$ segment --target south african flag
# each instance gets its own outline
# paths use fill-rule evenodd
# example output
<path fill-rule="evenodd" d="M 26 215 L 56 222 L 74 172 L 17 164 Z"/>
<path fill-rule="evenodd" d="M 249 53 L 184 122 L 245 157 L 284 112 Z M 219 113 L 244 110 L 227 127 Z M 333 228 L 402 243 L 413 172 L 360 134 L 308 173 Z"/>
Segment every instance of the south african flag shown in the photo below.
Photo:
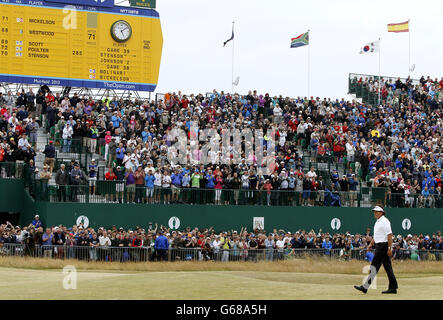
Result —
<path fill-rule="evenodd" d="M 302 34 L 295 38 L 292 38 L 291 41 L 291 48 L 294 48 L 306 45 L 309 45 L 309 31 L 307 32 Z"/>

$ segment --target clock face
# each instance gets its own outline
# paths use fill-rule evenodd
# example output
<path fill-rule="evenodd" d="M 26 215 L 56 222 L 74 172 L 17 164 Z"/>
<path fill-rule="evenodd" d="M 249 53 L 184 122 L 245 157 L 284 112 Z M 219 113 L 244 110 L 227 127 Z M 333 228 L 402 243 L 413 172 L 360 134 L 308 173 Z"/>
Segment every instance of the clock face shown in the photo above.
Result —
<path fill-rule="evenodd" d="M 114 40 L 118 42 L 122 42 L 126 41 L 131 37 L 132 33 L 132 29 L 129 23 L 123 20 L 119 20 L 114 23 L 111 27 L 111 34 Z"/>

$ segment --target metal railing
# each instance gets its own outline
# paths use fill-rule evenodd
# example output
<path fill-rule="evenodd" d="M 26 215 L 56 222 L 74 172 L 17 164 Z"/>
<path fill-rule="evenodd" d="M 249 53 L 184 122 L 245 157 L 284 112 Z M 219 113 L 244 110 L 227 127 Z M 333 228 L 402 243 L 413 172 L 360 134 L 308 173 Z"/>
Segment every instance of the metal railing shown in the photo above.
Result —
<path fill-rule="evenodd" d="M 358 81 L 361 77 L 364 81 L 366 78 L 370 80 L 378 80 L 379 76 L 377 75 L 362 74 L 356 73 L 350 73 L 349 75 L 349 79 L 354 80 L 356 77 L 357 81 Z M 398 79 L 399 77 L 387 76 L 381 75 L 380 77 L 386 82 L 390 82 L 395 83 Z M 412 80 L 412 84 L 418 84 L 420 83 L 419 79 L 410 79 Z M 400 77 L 400 80 L 404 83 L 409 79 Z"/>
<path fill-rule="evenodd" d="M 28 164 L 23 161 L 18 161 L 14 162 L 0 162 L 0 179 L 24 179 L 25 187 L 29 187 L 31 183 L 32 179 L 32 173 L 30 168 Z"/>
<path fill-rule="evenodd" d="M 65 245 L 61 246 L 47 245 L 39 245 L 31 247 L 23 244 L 5 243 L 0 249 L 0 256 L 13 256 L 58 259 L 74 259 L 88 261 L 119 262 L 176 261 L 205 261 L 236 262 L 281 261 L 292 259 L 298 259 L 318 257 L 324 257 L 332 259 L 351 260 L 368 260 L 366 249 L 324 248 L 303 248 L 299 249 L 285 248 L 279 248 L 255 249 L 238 247 L 229 249 L 209 247 L 205 248 L 170 248 L 166 250 L 156 250 L 152 247 L 127 247 L 73 246 Z M 394 255 L 394 259 L 404 260 L 443 261 L 443 250 L 408 250 L 404 249 Z"/>
<path fill-rule="evenodd" d="M 362 98 L 363 102 L 373 105 L 378 104 L 378 91 L 370 91 L 368 86 L 365 82 L 366 79 L 373 82 L 378 81 L 379 77 L 378 75 L 356 74 L 350 72 L 348 80 L 348 93 L 355 94 L 357 98 Z M 394 83 L 398 80 L 398 77 L 380 76 L 385 82 Z M 419 80 L 415 79 L 411 79 L 413 85 L 419 84 Z M 399 78 L 404 83 L 408 80 L 405 78 Z M 358 83 L 359 79 L 363 79 L 363 83 Z"/>
<path fill-rule="evenodd" d="M 133 185 L 127 185 L 122 181 L 89 181 L 89 184 L 59 186 L 50 185 L 44 180 L 35 180 L 33 184 L 33 195 L 37 201 L 60 202 L 105 203 L 168 204 L 189 204 L 204 205 L 208 204 L 221 205 L 248 205 L 271 206 L 325 206 L 348 207 L 368 207 L 379 204 L 386 207 L 437 208 L 443 208 L 443 195 L 432 195 L 426 198 L 419 194 L 391 194 L 388 188 L 372 188 L 364 187 L 357 191 L 336 191 L 327 189 L 316 191 L 307 190 L 299 191 L 292 189 L 267 190 L 261 189 L 212 189 L 190 188 L 150 188 Z"/>
<path fill-rule="evenodd" d="M 64 163 L 67 166 L 69 166 L 71 160 L 74 160 L 80 164 L 81 169 L 86 170 L 91 161 L 94 157 L 90 151 L 89 145 L 85 144 L 83 138 L 74 138 L 67 141 L 61 138 L 54 138 L 53 141 L 56 148 L 56 156 L 54 164 L 54 172 L 60 168 L 60 164 Z M 100 153 L 102 147 L 99 143 L 100 139 L 97 139 L 97 144 L 95 150 L 96 153 Z M 50 138 L 47 138 L 47 145 L 49 142 Z"/>
<path fill-rule="evenodd" d="M 288 206 L 328 206 L 351 207 L 366 207 L 378 204 L 388 207 L 431 208 L 443 208 L 443 194 L 432 194 L 428 196 L 417 194 L 391 193 L 389 188 L 381 188 L 360 186 L 359 191 L 339 191 L 338 185 L 335 190 L 330 189 L 315 191 L 307 190 L 297 191 L 293 189 L 266 190 L 262 189 L 221 189 L 195 188 L 151 188 L 135 185 L 129 186 L 123 181 L 86 180 L 82 184 L 61 186 L 48 184 L 49 180 L 40 180 L 38 174 L 33 174 L 28 164 L 21 162 L 0 162 L 0 179 L 10 178 L 23 179 L 31 195 L 38 201 L 62 202 L 101 203 L 131 203 L 150 204 L 154 203 L 163 204 L 174 203 L 183 204 L 257 205 Z M 319 175 L 323 177 L 326 186 L 331 186 L 329 171 L 323 171 L 317 166 Z M 60 162 L 55 163 L 54 172 L 58 169 Z M 100 171 L 99 178 L 104 176 L 103 170 Z M 70 164 L 66 162 L 67 168 Z"/>

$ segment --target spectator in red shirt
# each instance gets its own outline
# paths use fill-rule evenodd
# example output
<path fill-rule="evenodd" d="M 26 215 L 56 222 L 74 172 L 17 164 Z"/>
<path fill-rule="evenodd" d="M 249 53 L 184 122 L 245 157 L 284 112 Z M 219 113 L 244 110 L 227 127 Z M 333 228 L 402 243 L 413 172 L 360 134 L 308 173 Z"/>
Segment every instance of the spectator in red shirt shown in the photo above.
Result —
<path fill-rule="evenodd" d="M 189 100 L 187 99 L 186 95 L 184 95 L 181 101 L 181 107 L 184 108 L 188 108 L 189 104 Z"/>
<path fill-rule="evenodd" d="M 110 201 L 113 202 L 114 200 L 114 192 L 115 190 L 114 183 L 111 183 L 111 181 L 115 181 L 117 178 L 111 167 L 109 167 L 108 172 L 106 172 L 105 176 L 105 180 L 108 181 L 109 181 L 108 184 L 107 188 L 106 199 L 109 200 L 109 195 L 110 197 Z"/>

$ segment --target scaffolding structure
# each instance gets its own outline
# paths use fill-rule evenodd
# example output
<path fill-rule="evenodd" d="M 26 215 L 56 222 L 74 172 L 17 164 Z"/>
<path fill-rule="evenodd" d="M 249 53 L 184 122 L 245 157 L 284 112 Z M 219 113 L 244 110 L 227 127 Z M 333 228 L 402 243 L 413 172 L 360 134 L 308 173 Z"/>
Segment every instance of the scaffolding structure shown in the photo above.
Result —
<path fill-rule="evenodd" d="M 71 96 L 75 93 L 79 96 L 91 97 L 95 100 L 101 100 L 107 97 L 111 98 L 116 97 L 119 99 L 128 99 L 147 100 L 151 101 L 152 92 L 144 92 L 129 90 L 120 90 L 97 88 L 83 88 L 59 86 L 50 86 L 49 88 L 53 94 L 59 93 L 62 97 L 66 95 Z M 10 91 L 14 95 L 18 92 L 24 91 L 27 92 L 31 89 L 35 93 L 39 91 L 42 85 L 35 84 L 13 83 L 0 82 L 0 92 L 6 94 Z"/>

